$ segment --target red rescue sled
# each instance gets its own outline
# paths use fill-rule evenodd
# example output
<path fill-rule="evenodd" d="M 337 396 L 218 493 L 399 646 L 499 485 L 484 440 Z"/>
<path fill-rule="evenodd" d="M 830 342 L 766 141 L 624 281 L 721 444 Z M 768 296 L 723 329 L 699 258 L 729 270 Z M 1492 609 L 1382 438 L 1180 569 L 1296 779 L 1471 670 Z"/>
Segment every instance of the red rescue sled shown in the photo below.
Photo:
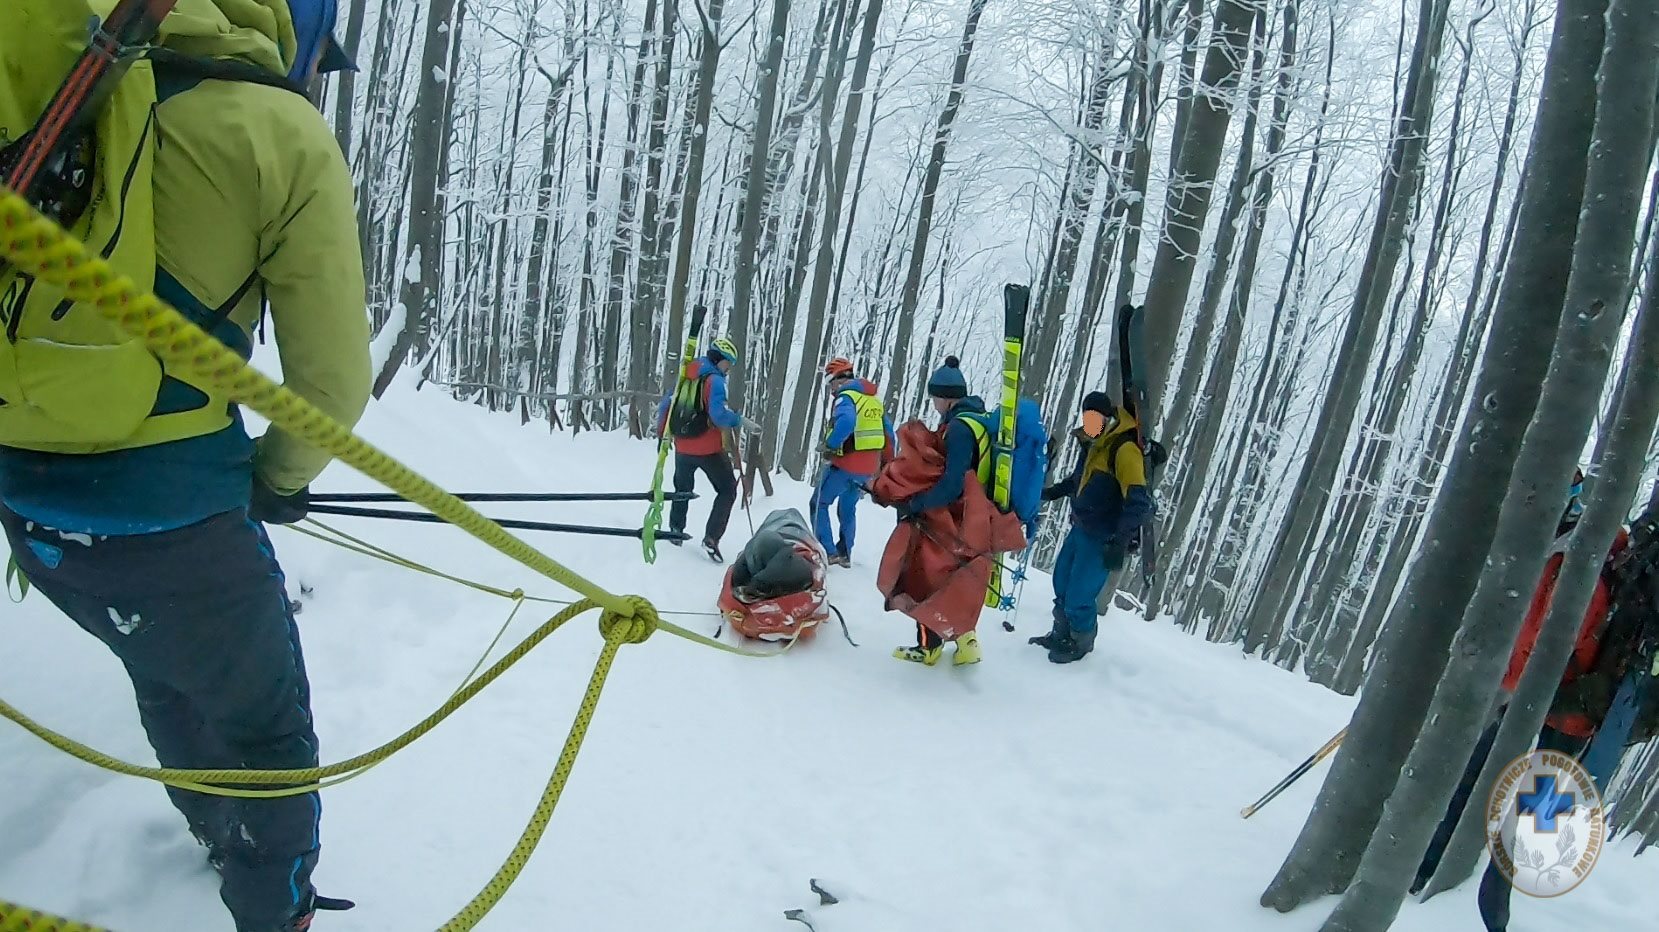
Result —
<path fill-rule="evenodd" d="M 745 638 L 776 642 L 809 641 L 831 613 L 825 584 L 828 564 L 827 555 L 799 512 L 789 509 L 772 512 L 726 574 L 717 603 L 726 623 Z"/>

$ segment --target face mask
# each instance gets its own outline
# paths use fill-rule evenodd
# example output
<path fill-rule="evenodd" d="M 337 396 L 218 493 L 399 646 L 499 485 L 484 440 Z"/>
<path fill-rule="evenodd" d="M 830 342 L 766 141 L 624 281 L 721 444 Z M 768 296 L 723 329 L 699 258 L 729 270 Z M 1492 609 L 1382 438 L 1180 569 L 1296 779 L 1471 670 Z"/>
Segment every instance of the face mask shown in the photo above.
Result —
<path fill-rule="evenodd" d="M 1082 413 L 1082 428 L 1085 434 L 1091 438 L 1099 437 L 1107 427 L 1107 416 L 1099 412 L 1090 410 Z"/>

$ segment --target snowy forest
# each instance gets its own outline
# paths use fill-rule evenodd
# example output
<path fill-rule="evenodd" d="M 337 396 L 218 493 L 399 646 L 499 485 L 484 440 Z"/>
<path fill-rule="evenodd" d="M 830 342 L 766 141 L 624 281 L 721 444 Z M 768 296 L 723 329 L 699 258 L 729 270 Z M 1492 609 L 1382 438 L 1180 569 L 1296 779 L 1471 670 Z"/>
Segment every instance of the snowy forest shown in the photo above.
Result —
<path fill-rule="evenodd" d="M 352 0 L 341 4 L 341 36 L 361 67 L 316 89 L 354 172 L 381 391 L 403 378 L 558 431 L 648 431 L 656 401 L 671 385 L 691 308 L 707 306 L 713 330 L 744 350 L 730 402 L 765 427 L 744 452 L 750 467 L 810 478 L 824 409 L 822 365 L 844 355 L 880 386 L 895 421 L 924 416 L 927 373 L 955 354 L 976 391 L 1000 385 L 1002 285 L 1028 283 L 1033 299 L 1021 381 L 1058 436 L 1071 428 L 1084 393 L 1118 384 L 1111 323 L 1118 306 L 1145 304 L 1154 432 L 1172 453 L 1157 482 L 1163 569 L 1151 586 L 1132 573 L 1112 599 L 1362 699 L 1303 835 L 1262 902 L 1281 909 L 1347 890 L 1327 929 L 1384 929 L 1412 836 L 1466 761 L 1577 465 L 1585 468 L 1587 508 L 1563 572 L 1561 659 L 1614 529 L 1649 505 L 1659 448 L 1655 107 L 1658 18 L 1629 0 L 965 0 Z M 1659 838 L 1659 755 L 1644 747 L 1629 754 L 1614 789 L 1618 824 Z M 1537 713 L 1499 741 L 1531 740 L 1555 678 L 1530 672 L 1520 691 Z M 1049 514 L 1036 562 L 1050 561 L 1066 520 Z"/>

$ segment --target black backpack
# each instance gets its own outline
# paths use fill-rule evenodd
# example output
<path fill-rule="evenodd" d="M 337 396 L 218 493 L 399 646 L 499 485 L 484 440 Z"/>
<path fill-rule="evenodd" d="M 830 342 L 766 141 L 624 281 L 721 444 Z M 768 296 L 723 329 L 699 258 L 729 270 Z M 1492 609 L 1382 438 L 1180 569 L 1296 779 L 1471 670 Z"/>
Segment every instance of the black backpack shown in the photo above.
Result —
<path fill-rule="evenodd" d="M 1610 564 L 1606 571 L 1611 595 L 1611 607 L 1594 673 L 1604 675 L 1614 687 L 1634 668 L 1651 668 L 1659 651 L 1659 510 L 1651 510 L 1632 523 L 1629 544 Z M 1659 735 L 1659 680 L 1650 677 L 1643 692 L 1628 744 L 1640 743 Z"/>
<path fill-rule="evenodd" d="M 709 377 L 705 375 L 694 380 L 682 379 L 676 389 L 669 413 L 669 430 L 674 437 L 683 439 L 699 436 L 707 432 L 710 424 L 706 403 L 706 384 Z"/>

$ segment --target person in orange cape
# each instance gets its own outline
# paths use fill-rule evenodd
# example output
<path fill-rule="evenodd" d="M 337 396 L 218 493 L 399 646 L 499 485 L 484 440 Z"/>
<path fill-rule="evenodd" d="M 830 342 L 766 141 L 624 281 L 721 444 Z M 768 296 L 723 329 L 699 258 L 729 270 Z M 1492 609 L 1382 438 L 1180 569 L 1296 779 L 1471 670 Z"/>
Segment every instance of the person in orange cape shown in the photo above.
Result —
<path fill-rule="evenodd" d="M 900 519 L 883 553 L 877 581 L 887 609 L 903 612 L 917 623 L 917 644 L 895 649 L 895 658 L 931 666 L 940 660 L 945 642 L 955 642 L 954 664 L 975 664 L 982 658 L 976 628 L 997 553 L 1021 551 L 1026 543 L 1018 516 L 998 510 L 985 491 L 991 478 L 991 430 L 982 400 L 969 394 L 957 358 L 952 355 L 929 379 L 928 392 L 943 420 L 939 430 L 930 430 L 920 419 L 904 424 L 898 431 L 900 453 L 870 485 L 873 501 L 896 509 Z"/>

